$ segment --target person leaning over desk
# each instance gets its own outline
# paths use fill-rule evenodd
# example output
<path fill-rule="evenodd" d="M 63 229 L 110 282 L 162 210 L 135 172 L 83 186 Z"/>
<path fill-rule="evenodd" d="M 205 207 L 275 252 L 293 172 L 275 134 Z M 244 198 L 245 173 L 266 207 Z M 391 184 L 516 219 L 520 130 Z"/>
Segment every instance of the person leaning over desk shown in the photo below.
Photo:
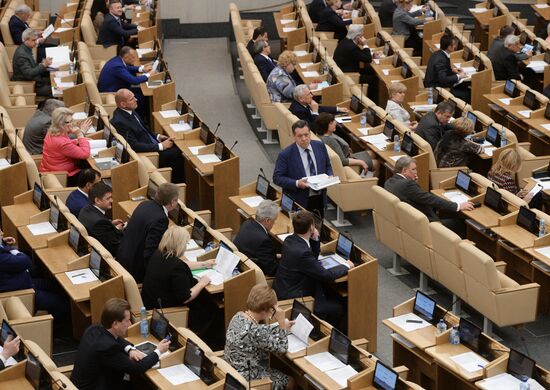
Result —
<path fill-rule="evenodd" d="M 410 12 L 413 5 L 413 0 L 398 0 L 398 6 L 394 11 L 392 20 L 393 28 L 392 35 L 401 35 L 405 36 L 404 46 L 408 48 L 413 48 L 413 56 L 420 56 L 422 53 L 422 39 L 418 34 L 416 27 L 422 25 L 426 21 L 433 20 L 433 18 L 428 17 L 423 20 L 417 18 L 417 16 L 421 16 L 425 10 L 425 6 L 422 6 L 422 9 L 414 12 Z"/>
<path fill-rule="evenodd" d="M 228 361 L 246 380 L 262 379 L 267 378 L 273 382 L 272 389 L 276 390 L 291 389 L 295 387 L 294 379 L 273 368 L 269 368 L 269 353 L 275 353 L 284 354 L 288 348 L 288 341 L 287 337 L 290 329 L 294 322 L 286 320 L 284 311 L 277 304 L 277 296 L 274 290 L 267 285 L 257 284 L 251 290 L 247 299 L 247 310 L 234 315 L 228 326 L 226 334 L 226 342 L 224 352 L 224 360 Z M 277 325 L 273 326 L 261 323 L 272 318 L 277 321 Z"/>
<path fill-rule="evenodd" d="M 446 132 L 438 143 L 434 152 L 438 167 L 442 168 L 463 166 L 467 166 L 470 160 L 471 156 L 480 154 L 484 152 L 484 146 L 464 138 L 472 134 L 474 129 L 474 123 L 465 117 L 461 117 L 453 121 L 453 130 Z"/>
<path fill-rule="evenodd" d="M 129 375 L 135 375 L 143 373 L 152 367 L 159 361 L 160 355 L 168 350 L 170 341 L 165 339 L 159 342 L 153 354 L 145 355 L 139 351 L 129 342 L 123 338 L 129 326 L 132 325 L 130 307 L 129 303 L 125 300 L 117 298 L 111 298 L 105 304 L 101 313 L 101 323 L 88 326 L 80 341 L 73 370 L 70 379 L 79 390 L 99 390 L 132 389 L 129 380 Z"/>

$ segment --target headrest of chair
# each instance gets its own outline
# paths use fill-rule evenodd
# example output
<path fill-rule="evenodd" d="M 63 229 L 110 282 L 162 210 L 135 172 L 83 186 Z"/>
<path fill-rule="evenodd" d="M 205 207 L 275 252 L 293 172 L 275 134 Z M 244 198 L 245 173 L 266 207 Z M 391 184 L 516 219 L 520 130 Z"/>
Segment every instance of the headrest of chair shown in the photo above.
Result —
<path fill-rule="evenodd" d="M 466 242 L 461 242 L 459 245 L 459 253 L 462 264 L 463 271 L 472 278 L 489 289 L 496 289 L 501 287 L 501 286 L 494 260 L 488 255 L 470 243 Z"/>

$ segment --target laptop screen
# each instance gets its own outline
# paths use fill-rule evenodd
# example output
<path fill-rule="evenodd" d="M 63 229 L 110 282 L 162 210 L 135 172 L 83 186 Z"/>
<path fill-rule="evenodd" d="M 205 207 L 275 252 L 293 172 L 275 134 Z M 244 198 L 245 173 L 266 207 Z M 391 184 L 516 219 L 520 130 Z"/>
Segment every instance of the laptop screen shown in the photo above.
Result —
<path fill-rule="evenodd" d="M 515 95 L 515 90 L 516 86 L 513 80 L 506 80 L 506 82 L 504 88 L 504 93 L 509 96 L 513 97 L 514 93 Z"/>
<path fill-rule="evenodd" d="M 525 92 L 523 103 L 525 106 L 532 110 L 534 110 L 538 109 L 540 105 L 536 98 L 536 96 L 533 91 L 529 90 Z"/>
<path fill-rule="evenodd" d="M 338 237 L 336 248 L 336 253 L 342 257 L 347 260 L 351 259 L 351 255 L 353 248 L 353 241 L 343 234 L 341 232 Z"/>
<path fill-rule="evenodd" d="M 258 175 L 256 186 L 256 193 L 261 196 L 265 198 L 267 198 L 270 182 L 262 175 Z"/>
<path fill-rule="evenodd" d="M 479 352 L 479 342 L 481 334 L 481 329 L 471 322 L 461 317 L 459 324 L 459 334 L 461 343 L 462 343 L 476 353 Z"/>
<path fill-rule="evenodd" d="M 231 375 L 227 372 L 225 379 L 225 383 L 223 389 L 226 390 L 245 390 L 246 386 L 242 384 L 236 379 Z"/>
<path fill-rule="evenodd" d="M 526 376 L 533 379 L 535 372 L 535 366 L 536 364 L 534 360 L 517 351 L 511 348 L 508 361 L 507 372 L 515 377 Z"/>
<path fill-rule="evenodd" d="M 505 211 L 504 206 L 502 202 L 502 195 L 496 190 L 490 187 L 487 187 L 486 192 L 484 199 L 484 204 L 495 211 L 500 212 L 498 213 Z"/>
<path fill-rule="evenodd" d="M 398 374 L 389 367 L 385 365 L 379 360 L 376 363 L 373 379 L 373 385 L 376 389 L 383 390 L 395 390 L 397 385 L 398 378 Z"/>
<path fill-rule="evenodd" d="M 281 200 L 281 210 L 287 214 L 289 215 L 289 214 L 293 212 L 294 202 L 292 198 L 290 196 L 283 192 Z"/>
<path fill-rule="evenodd" d="M 364 108 L 363 105 L 358 97 L 354 95 L 352 95 L 351 98 L 350 106 L 350 110 L 355 113 L 359 113 L 362 112 L 363 108 Z"/>
<path fill-rule="evenodd" d="M 89 263 L 89 267 L 93 274 L 98 278 L 100 277 L 101 261 L 101 256 L 93 247 L 90 253 Z"/>
<path fill-rule="evenodd" d="M 184 364 L 196 375 L 200 377 L 201 371 L 202 361 L 204 357 L 204 352 L 194 342 L 189 339 L 187 339 L 185 350 L 184 359 Z"/>
<path fill-rule="evenodd" d="M 43 366 L 33 354 L 29 352 L 27 355 L 27 360 L 25 368 L 25 377 L 31 385 L 33 389 L 37 390 L 41 388 L 40 386 L 43 379 Z"/>
<path fill-rule="evenodd" d="M 518 213 L 516 223 L 519 226 L 534 234 L 538 233 L 537 221 L 535 212 L 531 211 L 526 206 L 521 206 Z"/>
<path fill-rule="evenodd" d="M 414 305 L 413 309 L 413 313 L 417 314 L 418 316 L 431 323 L 434 319 L 434 315 L 436 306 L 436 301 L 419 291 L 416 292 Z"/>
<path fill-rule="evenodd" d="M 348 364 L 349 355 L 349 350 L 351 343 L 348 337 L 339 331 L 335 328 L 332 328 L 328 351 L 335 357 L 343 363 Z"/>
<path fill-rule="evenodd" d="M 493 125 L 489 125 L 487 129 L 486 136 L 486 140 L 495 146 L 499 147 L 500 145 L 499 132 Z"/>
<path fill-rule="evenodd" d="M 455 187 L 460 190 L 466 193 L 470 193 L 470 188 L 471 178 L 468 174 L 463 171 L 459 170 L 456 177 L 455 182 Z"/>
<path fill-rule="evenodd" d="M 168 320 L 161 314 L 159 310 L 153 309 L 151 321 L 151 334 L 157 338 L 158 340 L 162 340 L 167 337 L 169 324 Z"/>

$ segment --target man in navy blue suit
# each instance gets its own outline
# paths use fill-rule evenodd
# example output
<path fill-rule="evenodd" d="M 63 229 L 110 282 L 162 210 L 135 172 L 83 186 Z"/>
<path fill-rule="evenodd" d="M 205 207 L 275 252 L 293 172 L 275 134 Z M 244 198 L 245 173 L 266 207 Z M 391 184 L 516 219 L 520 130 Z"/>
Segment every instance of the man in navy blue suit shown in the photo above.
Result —
<path fill-rule="evenodd" d="M 85 169 L 81 171 L 78 182 L 78 188 L 69 194 L 65 203 L 73 215 L 78 217 L 80 210 L 89 204 L 90 202 L 88 195 L 90 189 L 93 185 L 101 180 L 101 173 L 93 169 Z"/>
<path fill-rule="evenodd" d="M 308 210 L 313 212 L 317 211 L 321 216 L 324 216 L 324 211 L 327 201 L 326 190 L 315 191 L 310 188 L 308 183 L 306 177 L 321 174 L 325 174 L 332 176 L 333 172 L 325 145 L 321 141 L 311 140 L 311 134 L 307 122 L 303 120 L 299 120 L 292 125 L 292 129 L 295 141 L 296 142 L 284 149 L 279 155 L 276 162 L 273 176 L 273 180 L 275 184 L 280 186 L 286 192 L 299 204 Z"/>
<path fill-rule="evenodd" d="M 254 45 L 254 62 L 258 69 L 264 81 L 267 81 L 267 78 L 276 65 L 275 61 L 270 57 L 271 51 L 271 47 L 268 41 L 258 40 Z"/>
<path fill-rule="evenodd" d="M 293 96 L 294 98 L 289 108 L 289 111 L 300 119 L 305 120 L 308 124 L 309 128 L 315 132 L 317 132 L 316 127 L 315 120 L 321 112 L 326 112 L 334 115 L 338 113 L 349 113 L 348 109 L 344 107 L 328 106 L 321 106 L 313 99 L 313 95 L 310 90 L 308 85 L 304 84 L 300 84 L 294 89 Z"/>
<path fill-rule="evenodd" d="M 111 0 L 109 4 L 109 13 L 105 16 L 104 21 L 99 32 L 97 42 L 105 47 L 116 45 L 120 48 L 126 44 L 131 36 L 137 34 L 138 30 L 138 25 L 127 23 L 121 19 L 123 12 L 123 7 L 119 0 Z"/>

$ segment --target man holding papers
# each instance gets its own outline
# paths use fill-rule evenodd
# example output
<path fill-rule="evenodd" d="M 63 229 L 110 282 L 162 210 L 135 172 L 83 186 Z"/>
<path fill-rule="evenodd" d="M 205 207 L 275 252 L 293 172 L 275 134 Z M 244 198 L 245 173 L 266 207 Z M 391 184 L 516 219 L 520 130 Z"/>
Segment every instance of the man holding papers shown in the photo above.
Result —
<path fill-rule="evenodd" d="M 292 221 L 294 233 L 285 239 L 282 250 L 282 258 L 277 271 L 273 285 L 279 299 L 289 299 L 312 295 L 315 299 L 315 314 L 333 324 L 339 324 L 343 314 L 343 306 L 338 300 L 325 294 L 322 284 L 331 282 L 347 273 L 349 268 L 353 268 L 354 264 L 348 260 L 346 265 L 341 264 L 326 270 L 318 259 L 320 251 L 319 233 L 315 227 L 312 214 L 307 211 L 299 211 L 293 216 Z"/>
<path fill-rule="evenodd" d="M 281 152 L 278 157 L 275 166 L 273 177 L 274 183 L 280 186 L 286 192 L 299 204 L 308 210 L 313 212 L 316 210 L 321 216 L 324 216 L 324 210 L 327 202 L 326 189 L 318 191 L 311 189 L 307 177 L 325 174 L 332 177 L 333 172 L 325 145 L 320 141 L 312 141 L 309 127 L 306 121 L 300 120 L 291 125 L 295 141 Z"/>
<path fill-rule="evenodd" d="M 70 379 L 79 390 L 105 390 L 130 388 L 129 375 L 142 374 L 157 363 L 162 353 L 167 351 L 171 341 L 165 339 L 160 342 L 154 352 L 145 356 L 130 343 L 123 338 L 131 324 L 130 304 L 126 301 L 118 298 L 112 298 L 105 303 L 101 315 L 101 323 L 89 326 L 81 338 L 73 371 Z"/>

